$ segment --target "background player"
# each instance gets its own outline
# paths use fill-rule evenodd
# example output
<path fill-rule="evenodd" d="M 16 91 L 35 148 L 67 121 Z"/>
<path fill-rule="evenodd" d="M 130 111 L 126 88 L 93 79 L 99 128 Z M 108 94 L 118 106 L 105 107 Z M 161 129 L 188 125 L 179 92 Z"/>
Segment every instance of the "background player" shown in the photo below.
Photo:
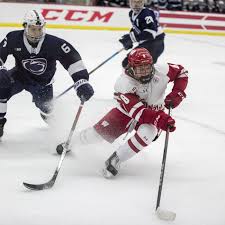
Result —
<path fill-rule="evenodd" d="M 159 12 L 155 10 L 148 8 L 144 7 L 145 0 L 130 0 L 130 6 L 131 10 L 129 12 L 129 16 L 132 26 L 132 28 L 129 33 L 122 36 L 119 41 L 120 41 L 126 50 L 133 48 L 133 43 L 138 43 L 138 48 L 143 47 L 147 49 L 151 53 L 153 60 L 154 65 L 157 61 L 159 56 L 163 53 L 164 49 L 164 40 L 165 34 L 162 28 L 159 24 Z M 123 60 L 122 64 L 124 68 L 126 67 L 128 62 L 128 58 L 127 57 Z"/>

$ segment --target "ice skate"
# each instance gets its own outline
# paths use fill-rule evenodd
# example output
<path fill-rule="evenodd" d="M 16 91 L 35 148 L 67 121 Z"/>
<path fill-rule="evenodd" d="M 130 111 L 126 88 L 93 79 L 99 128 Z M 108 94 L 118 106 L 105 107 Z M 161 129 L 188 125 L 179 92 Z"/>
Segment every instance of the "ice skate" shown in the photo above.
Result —
<path fill-rule="evenodd" d="M 120 167 L 120 162 L 119 158 L 116 153 L 117 152 L 114 152 L 105 163 L 105 168 L 102 169 L 102 175 L 106 178 L 110 178 L 117 175 L 118 173 L 118 171 Z"/>

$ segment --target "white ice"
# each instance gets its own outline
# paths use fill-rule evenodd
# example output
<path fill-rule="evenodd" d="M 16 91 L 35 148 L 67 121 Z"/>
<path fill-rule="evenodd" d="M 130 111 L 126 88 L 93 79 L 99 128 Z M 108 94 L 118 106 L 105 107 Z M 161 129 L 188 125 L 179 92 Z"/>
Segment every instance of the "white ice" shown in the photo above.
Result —
<path fill-rule="evenodd" d="M 106 180 L 99 173 L 105 161 L 118 146 L 123 143 L 122 139 L 111 145 L 107 143 L 73 148 L 73 154 L 67 155 L 55 185 L 52 189 L 38 192 L 26 190 L 21 182 L 42 183 L 50 179 L 58 162 L 59 158 L 55 153 L 55 146 L 67 138 L 75 114 L 79 105 L 79 101 L 73 89 L 57 101 L 55 112 L 56 121 L 51 128 L 47 127 L 40 117 L 38 112 L 31 100 L 31 94 L 23 92 L 13 97 L 8 104 L 7 122 L 3 141 L 0 145 L 0 225 L 7 225 L 151 225 L 171 224 L 178 225 L 225 225 L 225 71 L 225 37 L 166 34 L 166 49 L 159 62 L 163 61 L 182 64 L 189 70 L 189 84 L 187 90 L 187 97 L 180 106 L 172 112 L 177 124 L 177 130 L 170 135 L 166 169 L 160 207 L 177 213 L 177 218 L 173 223 L 161 221 L 154 215 L 165 136 L 164 134 L 154 143 L 135 157 L 124 164 L 118 177 L 112 180 Z M 95 96 L 85 105 L 76 130 L 80 130 L 94 124 L 113 106 L 113 85 L 121 70 L 121 61 L 127 52 L 122 52 L 107 63 L 90 76 L 90 81 L 95 89 Z M 64 38 L 73 44 L 80 53 L 89 71 L 94 68 L 121 48 L 118 38 L 125 32 L 66 30 L 58 30 L 48 29 L 49 33 Z M 59 94 L 72 84 L 72 80 L 59 63 L 55 79 L 55 95 Z M 0 40 L 13 29 L 7 28 L 0 28 Z M 6 64 L 8 68 L 12 68 L 14 64 L 13 58 L 9 57 Z"/>

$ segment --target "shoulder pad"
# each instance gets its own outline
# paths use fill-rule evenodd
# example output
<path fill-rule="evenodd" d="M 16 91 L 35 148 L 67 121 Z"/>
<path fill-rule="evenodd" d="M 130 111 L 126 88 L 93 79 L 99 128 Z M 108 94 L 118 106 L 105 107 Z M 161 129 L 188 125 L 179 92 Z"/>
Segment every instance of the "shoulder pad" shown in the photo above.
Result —
<path fill-rule="evenodd" d="M 167 75 L 169 71 L 169 65 L 166 63 L 162 63 L 164 64 L 156 64 L 154 65 L 155 69 L 158 73 L 165 75 L 163 76 L 167 76 Z"/>
<path fill-rule="evenodd" d="M 136 89 L 137 90 L 136 86 L 137 88 L 137 82 L 133 79 L 124 74 L 123 74 L 116 80 L 116 84 L 115 82 L 114 88 L 115 92 L 124 93 L 135 93 Z"/>

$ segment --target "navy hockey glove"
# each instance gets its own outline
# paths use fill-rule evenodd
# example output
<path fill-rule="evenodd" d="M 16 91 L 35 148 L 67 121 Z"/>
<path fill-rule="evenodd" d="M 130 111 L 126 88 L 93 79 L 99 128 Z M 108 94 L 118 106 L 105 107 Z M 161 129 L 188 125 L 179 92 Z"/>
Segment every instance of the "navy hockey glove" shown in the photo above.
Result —
<path fill-rule="evenodd" d="M 77 92 L 77 96 L 79 97 L 81 101 L 87 101 L 93 96 L 94 92 L 93 88 L 92 87 L 88 82 L 87 80 L 82 79 L 78 81 L 75 84 L 75 88 Z"/>
<path fill-rule="evenodd" d="M 119 40 L 119 42 L 121 42 L 125 50 L 127 50 L 133 47 L 133 43 L 129 34 L 125 34 L 127 35 L 123 35 Z"/>
<path fill-rule="evenodd" d="M 9 88 L 14 81 L 13 79 L 9 74 L 9 73 L 5 67 L 0 67 L 0 88 Z"/>

